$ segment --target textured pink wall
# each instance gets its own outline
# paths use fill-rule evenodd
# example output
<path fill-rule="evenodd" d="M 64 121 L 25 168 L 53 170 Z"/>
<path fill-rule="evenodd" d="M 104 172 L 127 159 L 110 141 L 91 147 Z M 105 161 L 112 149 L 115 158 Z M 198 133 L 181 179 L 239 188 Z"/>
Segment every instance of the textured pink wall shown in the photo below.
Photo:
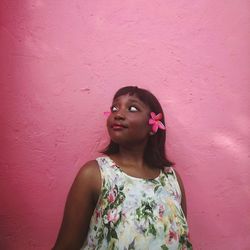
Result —
<path fill-rule="evenodd" d="M 0 249 L 49 249 L 54 242 L 61 220 L 66 195 L 77 171 L 84 162 L 97 156 L 96 151 L 105 145 L 106 139 L 104 111 L 108 110 L 114 90 L 126 84 L 135 84 L 152 90 L 160 99 L 166 112 L 168 132 L 168 149 L 170 158 L 175 162 L 185 184 L 188 200 L 190 230 L 195 249 L 215 250 L 250 249 L 250 215 L 249 126 L 250 39 L 249 28 L 250 6 L 249 1 L 240 0 L 224 1 L 207 0 L 203 1 L 133 1 L 61 0 L 54 1 L 36 0 L 14 1 L 1 0 L 0 5 L 1 9 L 0 32 L 1 65 L 0 84 L 0 140 L 1 144 L 0 157 L 0 190 L 1 194 L 0 217 Z"/>

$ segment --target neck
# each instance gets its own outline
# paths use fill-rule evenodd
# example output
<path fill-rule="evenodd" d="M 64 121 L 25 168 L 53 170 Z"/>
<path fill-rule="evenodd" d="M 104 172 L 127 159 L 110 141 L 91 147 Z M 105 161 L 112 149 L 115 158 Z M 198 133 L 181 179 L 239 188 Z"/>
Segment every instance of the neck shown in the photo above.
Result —
<path fill-rule="evenodd" d="M 120 164 L 129 165 L 135 165 L 142 168 L 145 166 L 144 157 L 144 153 L 145 145 L 138 145 L 133 147 L 129 146 L 129 147 L 119 145 L 119 152 L 116 156 L 116 159 L 122 163 Z"/>

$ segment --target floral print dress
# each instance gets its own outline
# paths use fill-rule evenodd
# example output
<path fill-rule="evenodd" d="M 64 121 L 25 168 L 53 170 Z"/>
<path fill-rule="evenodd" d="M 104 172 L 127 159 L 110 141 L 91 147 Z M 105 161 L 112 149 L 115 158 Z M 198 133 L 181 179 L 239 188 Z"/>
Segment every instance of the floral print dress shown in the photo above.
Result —
<path fill-rule="evenodd" d="M 192 249 L 192 246 L 188 239 L 188 227 L 186 219 L 181 207 L 181 192 L 173 168 L 166 168 L 156 179 L 143 179 L 130 176 L 123 172 L 110 157 L 107 156 L 96 159 L 100 167 L 102 179 L 102 184 L 101 193 L 92 217 L 90 223 L 89 232 L 85 243 L 82 249 L 87 250 L 99 249 L 106 250 L 130 250 L 134 249 L 139 250 L 153 250 L 164 249 L 162 250 Z"/>

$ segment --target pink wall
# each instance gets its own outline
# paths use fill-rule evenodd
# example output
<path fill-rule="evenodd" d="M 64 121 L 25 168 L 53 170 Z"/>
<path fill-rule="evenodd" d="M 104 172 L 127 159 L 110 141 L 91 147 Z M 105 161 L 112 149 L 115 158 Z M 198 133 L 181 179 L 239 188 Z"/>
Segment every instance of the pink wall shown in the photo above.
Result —
<path fill-rule="evenodd" d="M 61 220 L 66 195 L 77 171 L 84 162 L 97 156 L 96 151 L 104 145 L 107 139 L 103 111 L 108 110 L 113 93 L 120 87 L 127 84 L 135 84 L 153 91 L 163 104 L 167 119 L 169 157 L 175 162 L 185 184 L 187 194 L 191 235 L 195 249 L 213 250 L 250 249 L 250 215 L 249 126 L 250 38 L 249 29 L 250 3 L 244 0 L 220 1 L 215 0 L 193 1 L 137 1 L 59 0 L 55 1 L 37 0 L 11 1 L 1 0 L 0 5 L 0 56 L 1 67 L 0 82 L 0 140 L 1 144 L 0 157 L 1 170 L 0 175 L 1 204 L 0 209 L 0 249 L 49 249 L 55 240 Z"/>

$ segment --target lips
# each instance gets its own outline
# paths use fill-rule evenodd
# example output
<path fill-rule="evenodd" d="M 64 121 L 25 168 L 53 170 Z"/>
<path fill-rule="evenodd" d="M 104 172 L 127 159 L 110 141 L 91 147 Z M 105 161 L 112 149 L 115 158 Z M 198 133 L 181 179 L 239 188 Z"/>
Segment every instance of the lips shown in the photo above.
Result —
<path fill-rule="evenodd" d="M 111 128 L 116 129 L 120 129 L 127 128 L 127 126 L 123 124 L 119 123 L 115 123 L 111 125 Z"/>

